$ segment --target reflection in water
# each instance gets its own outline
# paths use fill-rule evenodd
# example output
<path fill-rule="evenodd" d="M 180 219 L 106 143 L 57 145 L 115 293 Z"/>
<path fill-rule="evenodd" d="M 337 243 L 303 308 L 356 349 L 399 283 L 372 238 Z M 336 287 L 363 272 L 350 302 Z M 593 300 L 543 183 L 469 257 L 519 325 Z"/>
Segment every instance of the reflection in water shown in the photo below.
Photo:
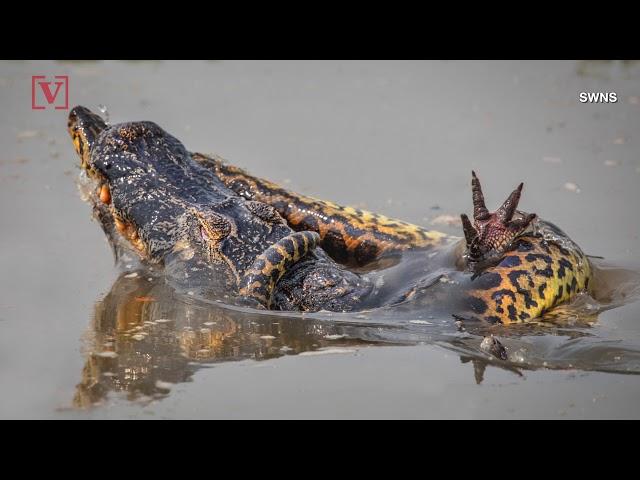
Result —
<path fill-rule="evenodd" d="M 81 381 L 77 388 L 73 404 L 79 408 L 97 404 L 111 392 L 125 392 L 130 400 L 145 401 L 168 394 L 172 384 L 189 381 L 196 370 L 209 363 L 231 360 L 254 359 L 258 360 L 332 347 L 344 347 L 357 344 L 375 344 L 376 340 L 367 340 L 347 335 L 348 326 L 340 326 L 326 322 L 272 315 L 254 311 L 239 311 L 199 302 L 177 292 L 167 285 L 162 278 L 148 276 L 148 272 L 139 271 L 121 275 L 105 298 L 97 303 L 87 344 L 89 350 Z"/>
<path fill-rule="evenodd" d="M 146 402 L 168 395 L 173 384 L 190 381 L 197 370 L 215 362 L 248 359 L 262 360 L 306 352 L 366 345 L 397 345 L 436 344 L 458 353 L 462 363 L 471 363 L 476 382 L 482 382 L 486 367 L 491 364 L 522 376 L 522 371 L 543 368 L 595 370 L 640 374 L 640 340 L 612 338 L 592 325 L 600 311 L 626 303 L 639 295 L 640 285 L 638 272 L 598 266 L 599 301 L 583 296 L 564 309 L 561 315 L 550 316 L 543 322 L 505 327 L 467 324 L 457 326 L 451 317 L 424 315 L 426 304 L 419 299 L 400 305 L 354 315 L 321 313 L 303 315 L 231 308 L 220 303 L 203 301 L 176 291 L 152 271 L 143 268 L 123 273 L 106 296 L 96 304 L 94 317 L 86 339 L 86 362 L 74 400 L 75 407 L 87 407 L 98 404 L 112 394 L 123 394 L 128 400 Z M 499 338 L 508 351 L 508 361 L 497 360 L 481 348 L 482 337 L 491 334 Z"/>

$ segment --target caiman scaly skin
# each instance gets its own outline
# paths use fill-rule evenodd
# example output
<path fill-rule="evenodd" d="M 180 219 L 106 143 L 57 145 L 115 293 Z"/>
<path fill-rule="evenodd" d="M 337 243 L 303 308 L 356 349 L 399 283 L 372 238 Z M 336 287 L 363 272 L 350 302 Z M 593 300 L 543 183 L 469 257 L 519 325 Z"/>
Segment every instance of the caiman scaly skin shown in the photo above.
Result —
<path fill-rule="evenodd" d="M 343 206 L 330 202 L 313 198 L 289 191 L 270 181 L 252 176 L 241 169 L 225 162 L 220 157 L 214 158 L 194 152 L 193 157 L 197 162 L 213 171 L 219 179 L 241 196 L 266 203 L 274 207 L 286 220 L 293 229 L 315 231 L 320 235 L 322 248 L 340 263 L 363 265 L 386 253 L 418 248 L 429 248 L 440 246 L 446 234 L 436 231 L 430 231 L 413 224 L 356 208 Z"/>
<path fill-rule="evenodd" d="M 588 259 L 577 245 L 555 225 L 536 218 L 535 214 L 528 214 L 516 210 L 522 188 L 522 183 L 507 199 L 504 205 L 491 215 L 486 208 L 479 180 L 473 172 L 472 183 L 475 227 L 466 215 L 462 215 L 467 247 L 467 262 L 477 271 L 470 280 L 462 283 L 460 290 L 460 303 L 466 311 L 461 316 L 472 316 L 493 323 L 515 323 L 536 319 L 555 306 L 567 302 L 580 291 L 588 291 L 591 269 Z M 430 249 L 443 247 L 447 236 L 443 233 L 377 214 L 316 199 L 288 190 L 270 181 L 256 177 L 216 156 L 210 157 L 196 152 L 192 158 L 210 170 L 229 187 L 246 198 L 264 202 L 274 207 L 294 229 L 315 231 L 320 235 L 321 245 L 333 258 L 346 263 L 363 264 L 381 255 L 412 249 Z"/>
<path fill-rule="evenodd" d="M 69 116 L 68 128 L 85 173 L 96 183 L 91 198 L 96 214 L 112 243 L 127 243 L 144 261 L 163 265 L 170 275 L 180 277 L 187 283 L 199 282 L 215 293 L 232 293 L 266 309 L 351 311 L 380 306 L 370 278 L 346 267 L 359 266 L 393 253 L 412 250 L 467 252 L 450 267 L 456 281 L 447 292 L 451 315 L 507 324 L 532 320 L 589 287 L 590 265 L 582 251 L 560 229 L 531 215 L 516 210 L 522 188 L 521 184 L 495 213 L 487 212 L 477 176 L 473 175 L 474 224 L 463 214 L 465 239 L 460 248 L 451 248 L 452 240 L 444 234 L 376 214 L 306 197 L 255 177 L 216 158 L 188 152 L 180 142 L 153 122 L 134 122 L 110 125 L 84 107 L 74 107 Z M 419 281 L 388 302 L 392 304 L 412 298 L 421 287 Z"/>

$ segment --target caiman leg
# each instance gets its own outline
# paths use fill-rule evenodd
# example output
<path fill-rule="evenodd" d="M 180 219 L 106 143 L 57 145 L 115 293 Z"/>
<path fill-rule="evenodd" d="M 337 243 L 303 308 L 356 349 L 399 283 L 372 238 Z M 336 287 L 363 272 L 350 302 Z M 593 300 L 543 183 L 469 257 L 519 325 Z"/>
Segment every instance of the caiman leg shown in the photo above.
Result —
<path fill-rule="evenodd" d="M 262 202 L 273 206 L 295 231 L 314 231 L 320 235 L 321 247 L 337 262 L 354 265 L 363 265 L 379 257 L 384 254 L 417 248 L 430 248 L 440 244 L 446 235 L 440 232 L 427 230 L 419 226 L 356 208 L 341 206 L 331 202 L 316 199 L 287 190 L 269 181 L 252 176 L 243 170 L 227 163 L 219 157 L 210 157 L 194 152 L 193 159 L 206 168 L 211 170 L 230 188 L 245 198 Z"/>

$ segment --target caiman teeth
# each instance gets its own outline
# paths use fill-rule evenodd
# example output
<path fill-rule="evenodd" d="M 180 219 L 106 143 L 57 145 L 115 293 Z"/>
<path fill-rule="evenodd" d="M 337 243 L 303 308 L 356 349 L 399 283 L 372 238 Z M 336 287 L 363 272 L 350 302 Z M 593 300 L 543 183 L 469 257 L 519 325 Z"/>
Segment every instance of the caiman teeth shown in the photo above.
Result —
<path fill-rule="evenodd" d="M 134 246 L 141 252 L 144 253 L 146 250 L 145 246 L 141 239 L 140 238 L 136 238 L 133 242 Z"/>
<path fill-rule="evenodd" d="M 110 190 L 108 185 L 105 182 L 100 188 L 99 199 L 105 204 L 109 204 L 111 200 Z"/>
<path fill-rule="evenodd" d="M 114 211 L 113 216 L 114 225 L 117 231 L 126 239 L 130 242 L 133 247 L 143 254 L 146 254 L 146 246 L 134 225 L 121 219 Z"/>
<path fill-rule="evenodd" d="M 119 233 L 123 234 L 125 232 L 126 228 L 126 226 L 124 222 L 117 217 L 114 216 L 114 222 L 115 226 Z"/>

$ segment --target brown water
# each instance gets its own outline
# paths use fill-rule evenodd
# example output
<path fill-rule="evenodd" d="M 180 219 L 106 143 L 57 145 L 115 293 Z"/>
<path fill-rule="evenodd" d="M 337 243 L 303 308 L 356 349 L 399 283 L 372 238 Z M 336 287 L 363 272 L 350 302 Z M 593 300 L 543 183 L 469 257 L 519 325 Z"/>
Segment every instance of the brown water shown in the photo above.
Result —
<path fill-rule="evenodd" d="M 634 301 L 640 268 L 640 158 L 636 131 L 640 125 L 640 65 L 614 62 L 1 62 L 0 167 L 0 372 L 1 418 L 470 418 L 640 418 L 640 302 Z M 66 111 L 31 111 L 31 74 L 69 74 L 71 103 L 95 109 L 106 104 L 112 122 L 153 119 L 195 151 L 218 153 L 241 167 L 309 195 L 358 206 L 460 236 L 459 227 L 437 221 L 469 210 L 468 176 L 472 168 L 480 173 L 489 205 L 498 203 L 520 181 L 526 182 L 521 207 L 559 225 L 590 254 L 606 257 L 598 261 L 601 303 L 583 298 L 574 309 L 577 321 L 558 325 L 504 327 L 491 330 L 507 348 L 510 360 L 500 363 L 479 349 L 482 331 L 457 332 L 450 319 L 401 307 L 349 315 L 267 314 L 236 309 L 174 293 L 156 274 L 130 268 L 120 275 L 102 233 L 76 189 L 77 161 L 66 132 Z M 620 99 L 617 104 L 582 104 L 577 100 L 580 91 L 615 91 Z"/>

